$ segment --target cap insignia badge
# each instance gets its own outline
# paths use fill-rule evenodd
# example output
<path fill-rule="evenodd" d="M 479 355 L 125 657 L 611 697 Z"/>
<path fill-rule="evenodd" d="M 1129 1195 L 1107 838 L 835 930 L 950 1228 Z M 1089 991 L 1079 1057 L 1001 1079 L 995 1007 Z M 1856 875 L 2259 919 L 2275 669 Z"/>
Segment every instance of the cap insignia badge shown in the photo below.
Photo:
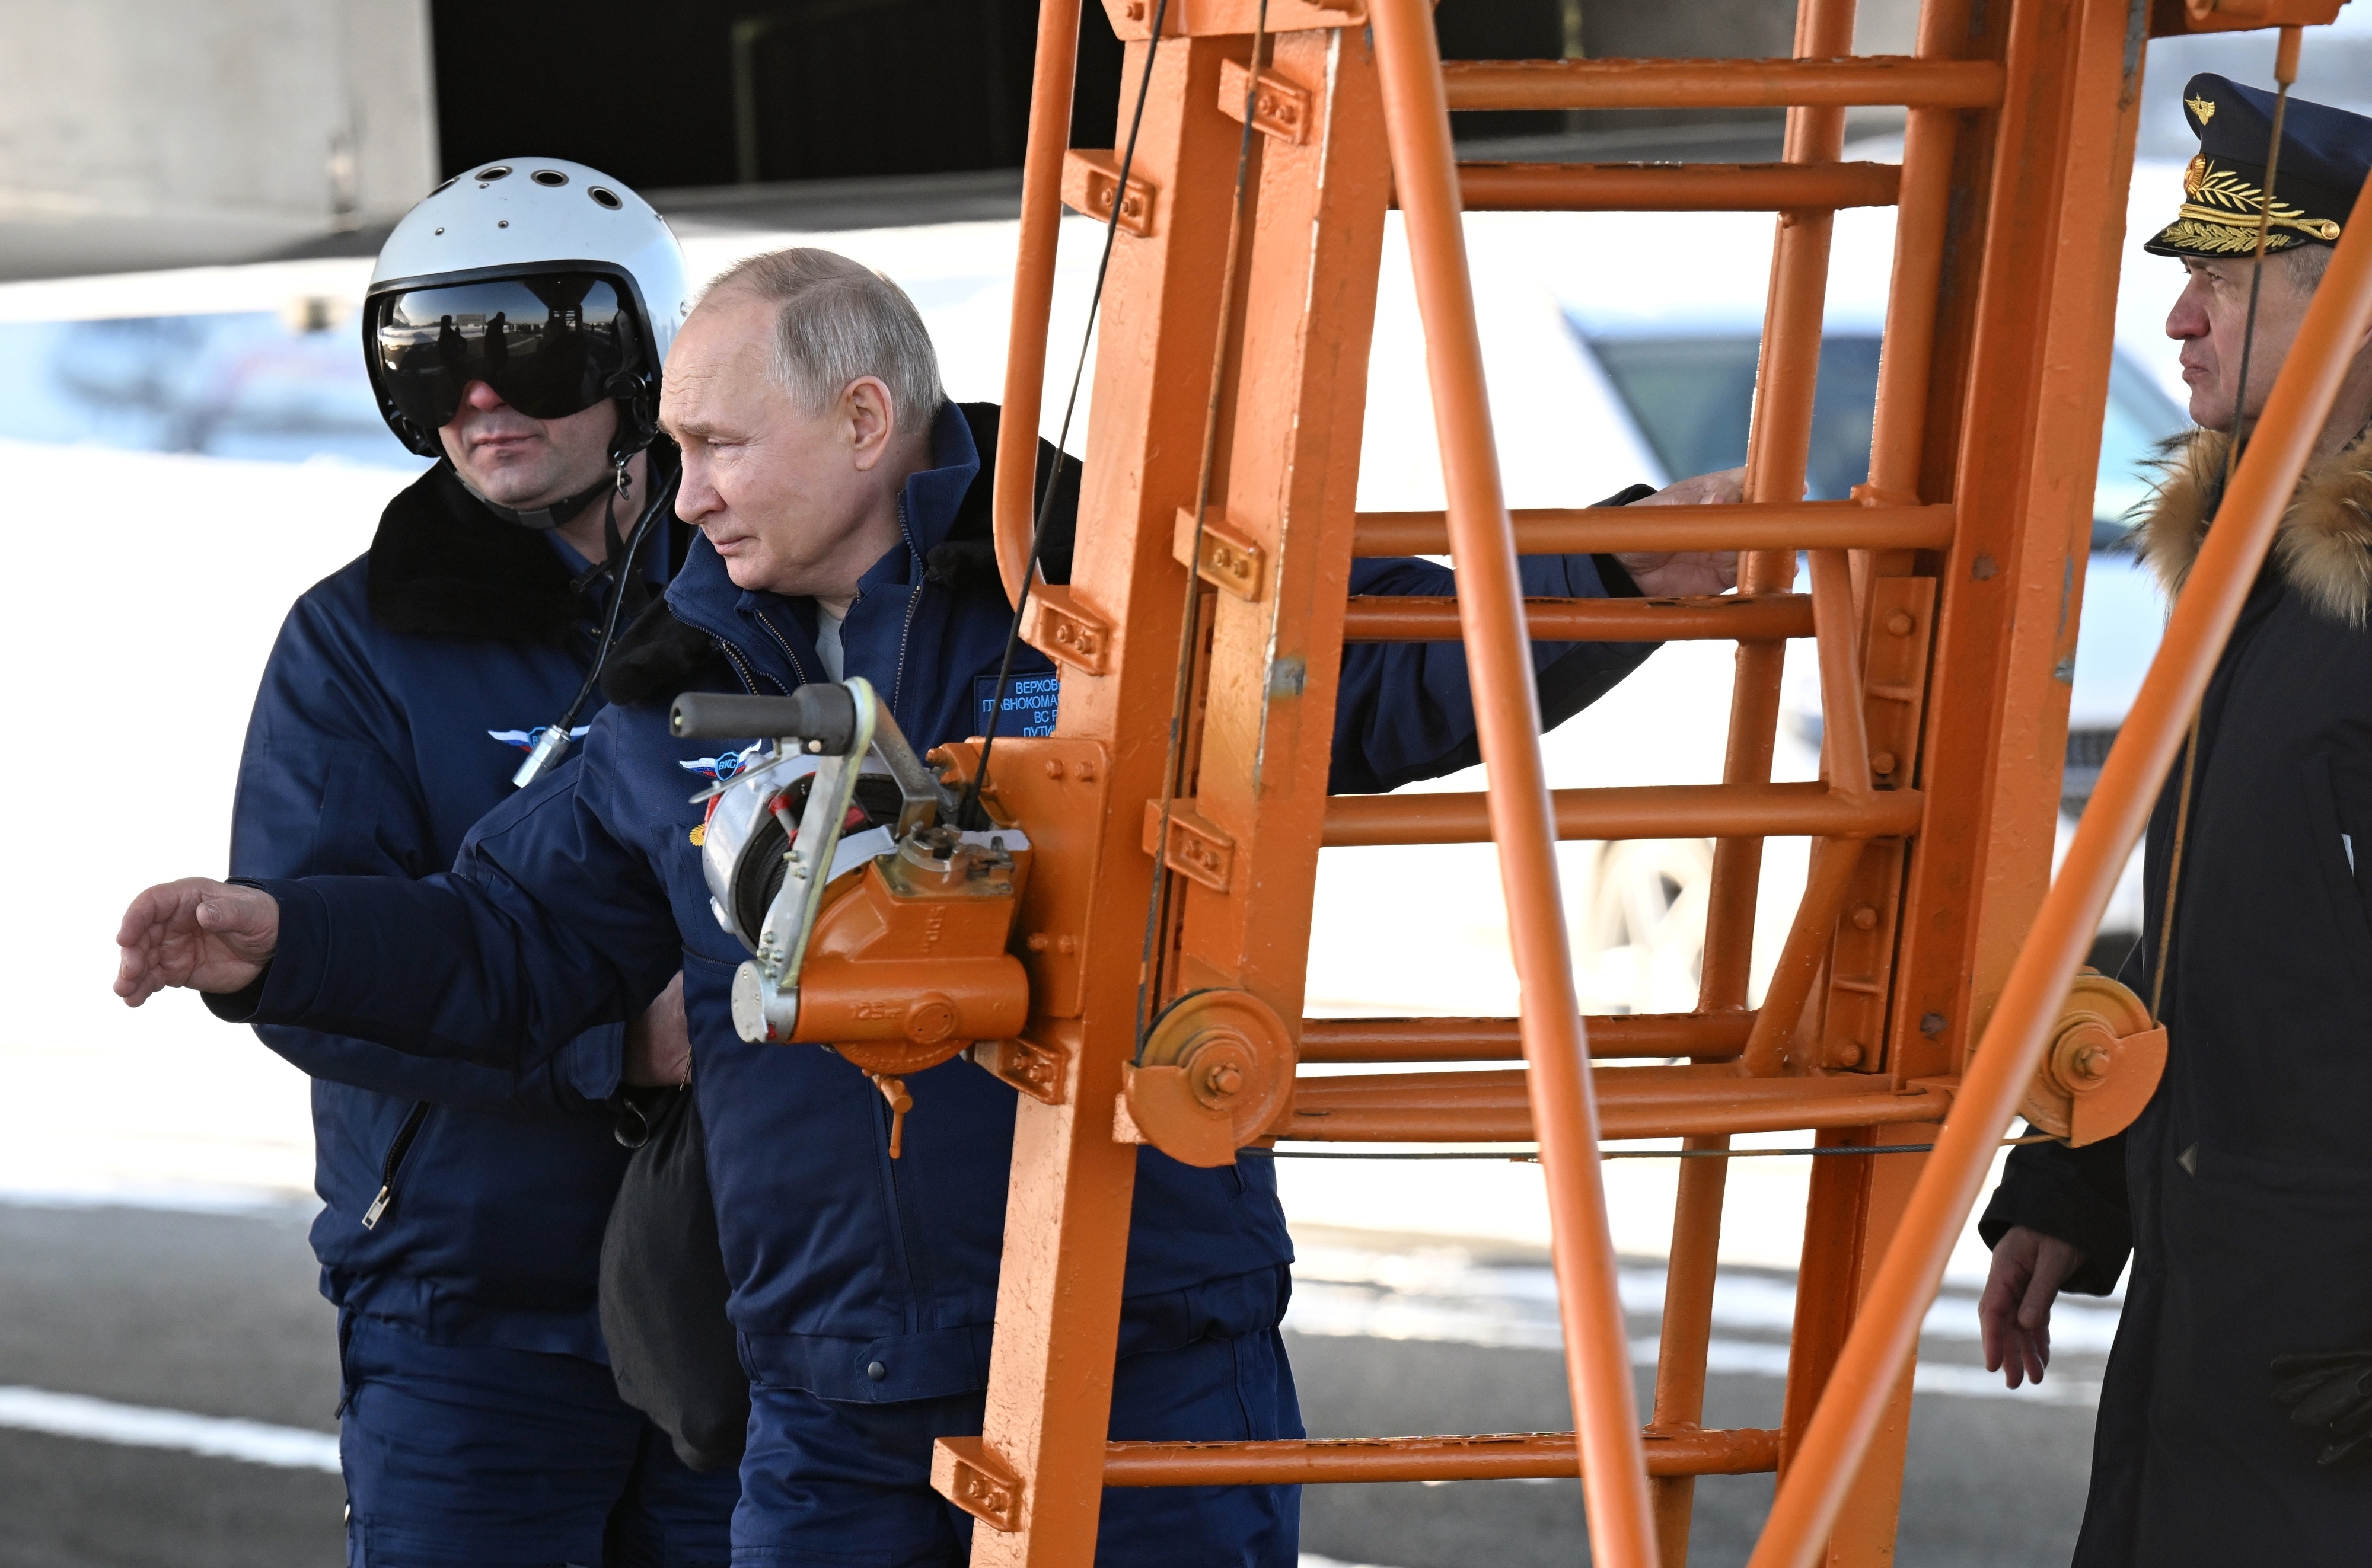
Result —
<path fill-rule="evenodd" d="M 2213 119 L 2217 108 L 2215 101 L 2203 99 L 2185 99 L 2185 106 L 2203 127 Z"/>
<path fill-rule="evenodd" d="M 2208 172 L 2208 159 L 2203 155 L 2191 158 L 2184 171 L 2183 181 L 2186 195 L 2195 200 L 2200 195 Z"/>

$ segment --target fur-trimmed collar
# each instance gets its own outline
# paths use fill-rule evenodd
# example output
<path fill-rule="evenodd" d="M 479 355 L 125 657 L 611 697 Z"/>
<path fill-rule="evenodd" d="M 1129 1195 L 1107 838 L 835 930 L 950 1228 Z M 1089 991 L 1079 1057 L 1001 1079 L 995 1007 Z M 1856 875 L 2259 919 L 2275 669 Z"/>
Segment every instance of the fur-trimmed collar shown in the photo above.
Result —
<path fill-rule="evenodd" d="M 497 517 L 466 489 L 442 459 L 388 503 L 370 548 L 367 601 L 373 620 L 389 630 L 415 634 L 552 645 L 563 644 L 588 613 L 562 557 L 546 536 Z M 648 466 L 656 478 L 672 470 L 674 449 L 663 442 L 654 442 Z M 621 515 L 621 531 L 632 527 L 632 518 Z"/>
<path fill-rule="evenodd" d="M 389 502 L 369 551 L 368 602 L 373 620 L 389 630 L 417 634 L 548 644 L 562 643 L 586 613 L 561 557 L 541 535 L 497 518 L 464 489 L 447 463 L 440 462 Z"/>
<path fill-rule="evenodd" d="M 2372 436 L 2361 436 L 2342 451 L 2309 464 L 2279 528 L 2272 551 L 2271 563 L 2313 610 L 2353 627 L 2363 627 L 2372 605 Z M 2169 599 L 2178 594 L 2195 560 L 2220 496 L 2229 436 L 2222 432 L 2195 430 L 2168 444 L 2164 477 L 2148 517 L 2134 531 L 2136 552 L 2156 573 Z"/>

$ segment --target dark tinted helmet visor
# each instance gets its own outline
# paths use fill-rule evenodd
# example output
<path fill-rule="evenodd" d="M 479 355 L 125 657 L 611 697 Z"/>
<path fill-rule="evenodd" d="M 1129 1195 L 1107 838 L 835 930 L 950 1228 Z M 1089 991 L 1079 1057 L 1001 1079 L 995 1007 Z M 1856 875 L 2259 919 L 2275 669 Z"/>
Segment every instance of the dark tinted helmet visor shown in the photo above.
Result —
<path fill-rule="evenodd" d="M 398 412 L 424 433 L 450 424 L 471 382 L 484 381 L 510 406 L 535 420 L 563 418 L 632 389 L 612 381 L 641 367 L 639 336 L 631 302 L 612 280 L 591 273 L 561 273 L 411 290 L 380 297 L 373 308 L 373 377 Z"/>

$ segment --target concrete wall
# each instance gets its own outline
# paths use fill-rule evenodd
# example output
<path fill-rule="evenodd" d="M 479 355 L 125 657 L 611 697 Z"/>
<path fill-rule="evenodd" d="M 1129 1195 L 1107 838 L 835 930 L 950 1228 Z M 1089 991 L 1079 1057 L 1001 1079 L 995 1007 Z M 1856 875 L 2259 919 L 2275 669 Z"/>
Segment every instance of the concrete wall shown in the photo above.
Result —
<path fill-rule="evenodd" d="M 400 213 L 434 185 L 437 168 L 427 0 L 0 0 L 0 276 L 249 259 Z"/>

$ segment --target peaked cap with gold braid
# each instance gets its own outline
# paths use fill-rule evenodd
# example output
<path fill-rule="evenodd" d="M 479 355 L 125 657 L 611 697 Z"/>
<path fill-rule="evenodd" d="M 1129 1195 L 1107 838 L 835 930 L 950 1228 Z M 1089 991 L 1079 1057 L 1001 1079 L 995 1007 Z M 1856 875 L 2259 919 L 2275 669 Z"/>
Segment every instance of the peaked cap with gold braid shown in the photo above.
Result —
<path fill-rule="evenodd" d="M 2183 92 L 2185 112 L 2202 148 L 2184 171 L 2184 202 L 2175 220 L 2146 243 L 2145 249 L 2157 255 L 2226 257 L 2253 254 L 2264 194 L 2265 159 L 2270 146 L 2274 95 L 2210 73 L 2192 76 Z M 2293 96 L 2288 102 L 2266 246 L 2269 251 L 2335 242 L 2372 165 L 2372 119 Z"/>

